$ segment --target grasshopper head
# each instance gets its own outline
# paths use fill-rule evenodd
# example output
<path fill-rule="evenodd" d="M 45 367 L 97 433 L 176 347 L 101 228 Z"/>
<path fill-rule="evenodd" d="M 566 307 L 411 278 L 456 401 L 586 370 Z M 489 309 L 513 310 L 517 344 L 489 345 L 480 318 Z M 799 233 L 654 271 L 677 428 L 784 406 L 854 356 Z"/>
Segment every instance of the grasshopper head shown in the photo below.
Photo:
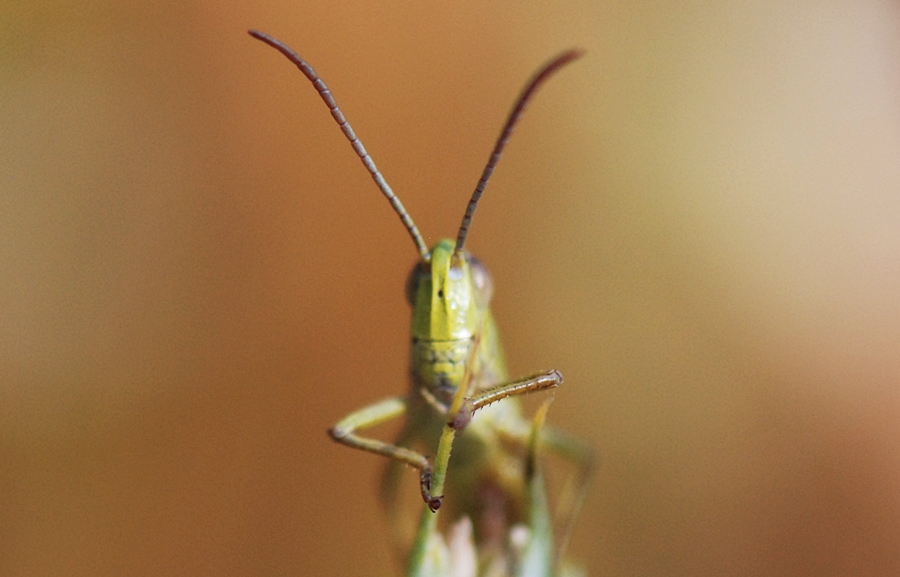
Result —
<path fill-rule="evenodd" d="M 407 298 L 412 307 L 412 322 L 411 329 L 412 349 L 411 370 L 417 383 L 428 388 L 439 400 L 450 399 L 462 381 L 470 349 L 486 315 L 493 288 L 492 280 L 485 266 L 466 251 L 457 252 L 454 241 L 445 238 L 433 248 L 429 261 L 421 261 L 413 267 L 407 282 Z"/>
<path fill-rule="evenodd" d="M 430 253 L 424 239 L 400 200 L 385 180 L 337 105 L 331 92 L 309 64 L 284 43 L 258 31 L 250 31 L 251 36 L 278 50 L 305 75 L 328 106 L 344 134 L 409 234 L 421 258 L 410 274 L 407 284 L 407 297 L 412 307 L 412 341 L 411 372 L 415 385 L 427 388 L 437 400 L 449 402 L 464 379 L 466 366 L 472 356 L 472 373 L 480 372 L 487 383 L 491 377 L 505 372 L 488 306 L 492 291 L 492 282 L 487 269 L 464 249 L 470 225 L 478 203 L 518 120 L 537 88 L 559 69 L 582 54 L 580 50 L 567 50 L 543 66 L 529 81 L 515 102 L 468 204 L 455 241 L 441 240 Z M 479 342 L 478 358 L 472 353 Z"/>

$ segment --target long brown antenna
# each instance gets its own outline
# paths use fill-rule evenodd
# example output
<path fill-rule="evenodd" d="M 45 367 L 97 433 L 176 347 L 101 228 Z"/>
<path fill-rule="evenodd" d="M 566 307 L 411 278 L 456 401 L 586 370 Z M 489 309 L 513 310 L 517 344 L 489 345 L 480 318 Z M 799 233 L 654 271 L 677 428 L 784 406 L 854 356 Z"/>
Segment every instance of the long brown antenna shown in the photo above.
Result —
<path fill-rule="evenodd" d="M 250 30 L 249 34 L 253 37 L 276 49 L 280 52 L 299 68 L 302 73 L 310 80 L 322 99 L 330 110 L 333 117 L 383 194 L 388 200 L 408 231 L 419 253 L 424 261 L 428 261 L 430 257 L 429 251 L 419 231 L 401 202 L 383 177 L 368 153 L 337 105 L 330 91 L 326 85 L 310 65 L 289 47 L 280 41 L 259 31 Z"/>
<path fill-rule="evenodd" d="M 536 89 L 560 68 L 583 55 L 583 51 L 578 49 L 572 49 L 561 54 L 543 66 L 530 80 L 521 93 L 509 115 L 481 177 L 469 202 L 459 230 L 455 250 L 457 254 L 463 250 L 471 221 L 478 203 L 508 141 L 515 125 Z"/>

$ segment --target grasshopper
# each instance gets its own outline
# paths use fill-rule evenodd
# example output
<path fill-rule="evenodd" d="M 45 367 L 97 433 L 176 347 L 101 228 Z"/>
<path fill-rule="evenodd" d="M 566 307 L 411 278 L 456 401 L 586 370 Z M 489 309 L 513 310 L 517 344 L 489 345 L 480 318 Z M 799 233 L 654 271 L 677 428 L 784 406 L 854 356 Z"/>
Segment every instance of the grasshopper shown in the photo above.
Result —
<path fill-rule="evenodd" d="M 516 396 L 560 386 L 563 376 L 555 370 L 516 380 L 509 380 L 495 322 L 489 308 L 494 286 L 487 268 L 464 248 L 473 214 L 515 125 L 535 90 L 560 68 L 582 55 L 577 49 L 564 52 L 539 69 L 517 99 L 467 207 L 456 240 L 442 239 L 430 251 L 403 205 L 382 176 L 337 105 L 329 89 L 306 61 L 282 42 L 255 30 L 250 35 L 281 52 L 311 81 L 380 190 L 400 218 L 421 257 L 411 270 L 406 285 L 406 297 L 412 308 L 409 378 L 410 386 L 407 396 L 387 398 L 349 414 L 328 431 L 332 439 L 348 446 L 384 456 L 390 460 L 380 491 L 399 543 L 410 542 L 403 532 L 398 495 L 403 465 L 419 470 L 419 492 L 425 504 L 406 553 L 408 577 L 487 576 L 547 577 L 573 573 L 560 562 L 572 524 L 583 499 L 593 462 L 591 450 L 572 436 L 543 425 L 549 403 L 545 401 L 531 422 L 523 417 Z M 536 457 L 539 447 L 571 462 L 577 467 L 565 489 L 555 516 L 550 513 L 542 476 Z M 395 444 L 363 436 L 357 432 L 403 416 L 407 419 Z M 443 537 L 436 520 L 446 498 L 452 521 Z M 563 523 L 562 538 L 553 543 L 554 516 Z M 452 475 L 448 477 L 451 448 L 454 454 Z"/>

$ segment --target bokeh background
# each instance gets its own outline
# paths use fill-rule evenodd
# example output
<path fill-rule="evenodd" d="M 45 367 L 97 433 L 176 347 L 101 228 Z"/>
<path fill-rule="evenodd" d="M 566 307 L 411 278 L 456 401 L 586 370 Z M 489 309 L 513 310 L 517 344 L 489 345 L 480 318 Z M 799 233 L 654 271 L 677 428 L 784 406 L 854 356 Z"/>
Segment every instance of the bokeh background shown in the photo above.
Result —
<path fill-rule="evenodd" d="M 405 389 L 408 311 L 401 294 L 414 248 L 307 81 L 280 56 L 245 34 L 256 27 L 289 42 L 316 67 L 430 242 L 452 235 L 514 96 L 537 65 L 564 48 L 581 45 L 588 53 L 544 87 L 520 124 L 481 205 L 468 245 L 495 273 L 497 313 L 514 373 L 559 368 L 567 378 L 549 413 L 551 421 L 591 441 L 602 459 L 571 548 L 594 576 L 900 576 L 900 6 L 893 1 L 457 2 L 441 6 L 418 2 L 37 2 L 0 3 L 0 576 L 339 576 L 398 574 L 374 492 L 381 461 L 331 444 L 324 430 L 351 409 Z"/>

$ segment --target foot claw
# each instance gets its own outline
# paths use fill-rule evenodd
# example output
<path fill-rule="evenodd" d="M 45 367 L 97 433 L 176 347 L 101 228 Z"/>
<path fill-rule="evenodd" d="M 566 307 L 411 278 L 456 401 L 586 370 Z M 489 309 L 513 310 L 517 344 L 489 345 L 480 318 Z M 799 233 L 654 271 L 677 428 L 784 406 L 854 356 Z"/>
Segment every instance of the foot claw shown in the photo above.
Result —
<path fill-rule="evenodd" d="M 422 497 L 424 501 L 432 512 L 436 512 L 440 507 L 442 503 L 443 495 L 439 496 L 434 496 L 430 494 L 432 475 L 432 470 L 430 466 L 422 469 L 420 477 L 420 489 Z"/>

